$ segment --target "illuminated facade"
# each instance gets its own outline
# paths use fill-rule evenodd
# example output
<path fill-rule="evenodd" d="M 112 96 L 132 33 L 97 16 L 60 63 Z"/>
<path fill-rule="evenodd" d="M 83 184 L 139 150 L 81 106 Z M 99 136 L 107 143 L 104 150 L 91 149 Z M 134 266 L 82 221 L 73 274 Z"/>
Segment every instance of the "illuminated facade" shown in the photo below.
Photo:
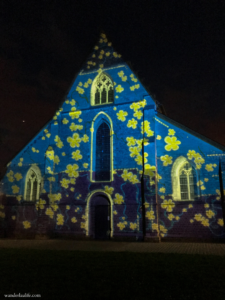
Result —
<path fill-rule="evenodd" d="M 0 224 L 1 237 L 71 236 L 75 238 L 106 239 L 156 240 L 172 238 L 221 239 L 225 237 L 223 208 L 224 164 L 225 148 L 203 137 L 168 118 L 158 110 L 155 102 L 126 63 L 122 60 L 121 55 L 114 51 L 106 36 L 102 34 L 99 42 L 81 69 L 66 98 L 52 119 L 34 138 L 8 165 L 7 171 L 1 183 Z"/>

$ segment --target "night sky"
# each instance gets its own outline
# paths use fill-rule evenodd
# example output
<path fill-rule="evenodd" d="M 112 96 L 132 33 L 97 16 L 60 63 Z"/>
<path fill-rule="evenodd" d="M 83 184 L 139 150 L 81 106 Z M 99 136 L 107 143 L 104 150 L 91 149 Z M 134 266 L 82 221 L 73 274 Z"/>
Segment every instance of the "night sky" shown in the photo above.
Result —
<path fill-rule="evenodd" d="M 0 1 L 1 8 L 0 25 L 0 89 L 1 108 L 0 113 L 0 173 L 4 174 L 5 166 L 35 135 L 52 117 L 55 111 L 65 98 L 68 91 L 82 64 L 98 40 L 101 31 L 104 31 L 115 49 L 131 67 L 154 98 L 164 106 L 167 116 L 225 146 L 225 1 L 185 1 L 159 0 L 137 1 L 131 0 L 83 1 L 14 1 Z"/>

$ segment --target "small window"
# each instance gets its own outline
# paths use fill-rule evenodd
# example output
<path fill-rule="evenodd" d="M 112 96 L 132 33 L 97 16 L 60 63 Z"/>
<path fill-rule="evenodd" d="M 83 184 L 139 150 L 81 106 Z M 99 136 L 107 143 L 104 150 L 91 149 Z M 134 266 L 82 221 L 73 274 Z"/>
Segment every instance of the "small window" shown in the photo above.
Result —
<path fill-rule="evenodd" d="M 27 201 L 35 201 L 39 199 L 40 190 L 41 180 L 40 171 L 38 167 L 36 165 L 35 167 L 31 167 L 27 173 L 25 185 L 25 192 L 24 199 Z"/>
<path fill-rule="evenodd" d="M 99 126 L 99 127 L 96 134 L 96 169 L 95 180 L 98 181 L 109 181 L 110 179 L 110 129 L 108 125 L 104 122 Z"/>
<path fill-rule="evenodd" d="M 109 76 L 104 73 L 101 73 L 94 81 L 92 87 L 92 105 L 101 105 L 106 104 L 113 103 L 114 99 L 114 93 L 113 82 L 110 78 Z"/>

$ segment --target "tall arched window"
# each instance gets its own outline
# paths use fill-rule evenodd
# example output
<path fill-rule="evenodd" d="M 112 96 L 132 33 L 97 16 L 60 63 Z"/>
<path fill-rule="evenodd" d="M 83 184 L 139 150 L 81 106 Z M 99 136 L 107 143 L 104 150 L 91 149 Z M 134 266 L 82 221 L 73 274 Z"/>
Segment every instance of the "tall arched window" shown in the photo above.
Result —
<path fill-rule="evenodd" d="M 26 177 L 25 186 L 24 199 L 27 201 L 35 201 L 39 199 L 40 192 L 41 188 L 41 173 L 39 168 L 35 165 L 28 170 Z"/>
<path fill-rule="evenodd" d="M 97 76 L 92 85 L 91 94 L 91 104 L 94 105 L 99 105 L 113 103 L 114 99 L 114 85 L 112 80 L 107 74 L 103 73 L 101 73 L 101 74 Z"/>
<path fill-rule="evenodd" d="M 194 199 L 194 179 L 192 165 L 191 167 L 190 163 L 186 162 L 180 169 L 179 173 L 180 185 L 180 190 L 181 200 L 190 200 Z"/>
<path fill-rule="evenodd" d="M 104 122 L 98 127 L 96 135 L 96 165 L 95 180 L 98 181 L 109 181 L 110 179 L 110 129 L 108 125 Z"/>
<path fill-rule="evenodd" d="M 173 197 L 174 200 L 194 200 L 195 196 L 198 194 L 196 182 L 197 182 L 196 177 L 196 172 L 192 165 L 190 163 L 185 157 L 181 156 L 175 160 L 175 161 L 172 168 L 171 175 L 172 179 Z"/>

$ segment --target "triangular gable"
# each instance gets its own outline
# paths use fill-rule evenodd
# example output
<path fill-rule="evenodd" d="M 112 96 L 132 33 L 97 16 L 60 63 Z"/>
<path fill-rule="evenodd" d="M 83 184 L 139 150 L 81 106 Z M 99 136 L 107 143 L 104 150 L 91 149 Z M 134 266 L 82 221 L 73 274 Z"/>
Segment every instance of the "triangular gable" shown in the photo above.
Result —
<path fill-rule="evenodd" d="M 122 55 L 115 51 L 111 42 L 109 42 L 104 33 L 102 33 L 100 39 L 93 49 L 92 53 L 91 53 L 83 64 L 68 93 L 65 101 L 62 105 L 63 111 L 66 112 L 70 111 L 72 100 L 76 101 L 76 109 L 89 109 L 91 106 L 90 100 L 91 96 L 91 88 L 93 83 L 97 76 L 103 72 L 110 76 L 114 83 L 114 105 L 143 100 L 149 94 L 126 62 L 122 59 Z M 154 100 L 150 97 L 148 105 L 155 104 Z"/>

